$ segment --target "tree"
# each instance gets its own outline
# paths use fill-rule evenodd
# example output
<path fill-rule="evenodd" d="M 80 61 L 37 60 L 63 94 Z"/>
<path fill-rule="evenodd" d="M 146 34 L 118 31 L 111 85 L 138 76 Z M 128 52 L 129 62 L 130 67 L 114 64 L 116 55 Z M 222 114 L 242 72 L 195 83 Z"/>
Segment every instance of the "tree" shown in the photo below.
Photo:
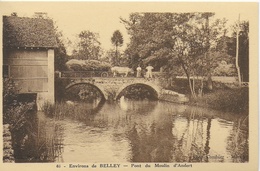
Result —
<path fill-rule="evenodd" d="M 123 54 L 119 52 L 120 53 L 116 54 L 116 52 L 112 49 L 111 49 L 107 51 L 106 52 L 104 56 L 104 57 L 101 58 L 101 60 L 109 62 L 112 66 L 130 66 L 128 65 L 129 61 L 128 63 L 128 58 Z M 118 56 L 117 58 L 116 55 Z"/>
<path fill-rule="evenodd" d="M 143 63 L 145 66 L 149 63 L 153 65 L 157 70 L 167 62 L 168 58 L 171 54 L 170 50 L 173 44 L 171 36 L 172 30 L 171 30 L 176 22 L 174 14 L 166 13 L 134 13 L 129 16 L 129 21 L 122 19 L 121 20 L 125 25 L 130 35 L 130 43 L 127 48 L 127 53 L 130 59 L 139 59 L 136 61 L 132 61 L 132 65 L 138 65 L 138 63 Z"/>
<path fill-rule="evenodd" d="M 79 35 L 78 33 L 78 41 L 76 42 L 76 46 L 73 51 L 72 53 L 72 57 L 78 59 L 82 59 L 86 60 L 91 59 L 98 59 L 100 58 L 102 54 L 101 43 L 98 41 L 99 35 L 98 33 L 94 33 L 90 31 L 81 31 Z"/>
<path fill-rule="evenodd" d="M 54 63 L 55 67 L 55 71 L 63 71 L 67 69 L 65 64 L 68 60 L 68 57 L 66 49 L 64 43 L 63 39 L 63 35 L 61 31 L 58 31 L 58 29 L 56 26 L 55 30 L 56 42 L 57 40 L 58 47 L 54 49 L 55 56 Z"/>
<path fill-rule="evenodd" d="M 236 65 L 238 76 L 239 87 L 240 85 L 241 87 L 241 79 L 240 66 L 238 61 L 239 49 L 239 39 L 240 25 L 240 16 L 239 14 L 238 22 L 236 28 Z"/>
<path fill-rule="evenodd" d="M 248 82 L 249 80 L 249 21 L 242 21 L 239 23 L 235 23 L 233 26 L 233 31 L 232 38 L 233 40 L 231 44 L 230 45 L 231 52 L 234 56 L 237 55 L 237 67 L 239 67 L 241 76 L 241 81 Z"/>
<path fill-rule="evenodd" d="M 239 48 L 239 65 L 240 65 L 242 81 L 247 82 L 249 81 L 249 21 L 242 21 L 240 24 L 240 28 L 239 41 L 240 39 Z"/>
<path fill-rule="evenodd" d="M 134 63 L 142 62 L 145 66 L 149 63 L 153 65 L 157 71 L 160 67 L 164 67 L 167 72 L 172 73 L 177 71 L 180 66 L 187 77 L 190 87 L 191 93 L 194 98 L 196 97 L 195 84 L 195 80 L 191 81 L 191 77 L 200 76 L 205 77 L 213 71 L 211 68 L 216 66 L 216 61 L 209 55 L 209 51 L 213 50 L 220 34 L 222 34 L 225 27 L 225 20 L 217 20 L 211 24 L 209 24 L 209 18 L 215 14 L 211 13 L 138 13 L 134 13 L 130 15 L 129 20 L 121 19 L 121 20 L 125 25 L 130 35 L 130 43 L 128 46 L 126 51 L 130 59 L 135 59 Z M 201 87 L 203 87 L 203 79 L 201 79 Z M 176 73 L 179 75 L 182 73 Z"/>
<path fill-rule="evenodd" d="M 118 47 L 121 47 L 123 44 L 123 37 L 120 31 L 119 30 L 115 30 L 117 31 L 114 31 L 112 38 L 111 36 L 111 41 L 112 43 L 115 47 L 116 48 L 115 53 L 116 60 L 118 63 L 117 59 L 118 61 Z"/>
<path fill-rule="evenodd" d="M 195 82 L 194 77 L 201 77 L 200 82 L 200 86 L 198 86 L 198 95 L 202 95 L 203 91 L 204 83 L 204 79 L 208 80 L 207 81 L 207 88 L 212 91 L 212 82 L 211 75 L 214 70 L 218 65 L 218 64 L 225 57 L 229 55 L 219 55 L 216 50 L 216 45 L 220 38 L 226 31 L 225 26 L 226 20 L 224 19 L 222 20 L 218 19 L 213 22 L 209 25 L 209 17 L 213 16 L 213 13 L 196 13 L 191 16 L 190 20 L 178 29 L 181 32 L 174 38 L 177 38 L 177 49 L 181 44 L 181 50 L 176 50 L 179 52 L 178 57 L 182 67 L 186 74 L 189 82 L 192 97 L 197 98 L 197 93 L 195 90 Z M 193 76 L 193 80 L 191 83 L 190 77 Z"/>

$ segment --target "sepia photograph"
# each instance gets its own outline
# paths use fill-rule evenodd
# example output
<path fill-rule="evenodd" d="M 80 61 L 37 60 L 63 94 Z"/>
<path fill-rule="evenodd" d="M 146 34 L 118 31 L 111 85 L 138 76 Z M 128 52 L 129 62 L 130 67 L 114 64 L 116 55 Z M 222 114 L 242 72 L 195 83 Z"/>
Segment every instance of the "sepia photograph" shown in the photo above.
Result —
<path fill-rule="evenodd" d="M 258 166 L 258 24 L 258 2 L 252 2 L 82 2 L 0 2 L 1 31 L 2 103 L 2 157 L 1 170 L 23 170 L 28 167 L 34 170 L 63 170 L 112 169 L 116 170 L 149 169 L 157 170 L 170 169 L 217 170 L 221 169 L 232 170 L 257 170 Z"/>

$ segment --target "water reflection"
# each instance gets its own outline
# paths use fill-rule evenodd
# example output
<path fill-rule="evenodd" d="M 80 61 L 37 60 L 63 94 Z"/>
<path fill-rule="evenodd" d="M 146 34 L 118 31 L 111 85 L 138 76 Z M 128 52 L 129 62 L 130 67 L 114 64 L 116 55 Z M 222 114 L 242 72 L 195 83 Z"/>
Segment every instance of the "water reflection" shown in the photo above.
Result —
<path fill-rule="evenodd" d="M 81 114 L 59 118 L 49 118 L 42 114 L 38 114 L 37 131 L 29 144 L 34 148 L 38 148 L 38 152 L 44 160 L 50 162 L 54 161 L 59 162 L 156 162 L 248 162 L 248 117 L 220 113 L 215 111 L 164 102 L 152 101 L 133 101 L 122 98 L 118 102 L 106 103 L 91 109 L 91 113 L 82 112 Z"/>
<path fill-rule="evenodd" d="M 245 117 L 241 117 L 236 120 L 236 122 L 235 122 L 230 135 L 229 135 L 227 143 L 228 143 L 227 149 L 232 157 L 232 162 L 247 162 L 249 159 L 249 153 L 248 134 L 248 118 L 247 116 Z"/>

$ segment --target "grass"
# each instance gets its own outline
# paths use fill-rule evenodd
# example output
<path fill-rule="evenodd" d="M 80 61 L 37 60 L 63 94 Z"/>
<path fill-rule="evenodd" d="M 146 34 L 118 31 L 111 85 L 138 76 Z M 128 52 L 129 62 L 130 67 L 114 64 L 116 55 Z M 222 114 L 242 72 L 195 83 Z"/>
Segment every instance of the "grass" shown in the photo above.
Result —
<path fill-rule="evenodd" d="M 191 105 L 195 105 L 214 109 L 219 110 L 224 112 L 228 112 L 239 113 L 248 114 L 249 108 L 249 93 L 248 88 L 244 87 L 245 88 L 233 88 L 217 89 L 204 95 L 203 97 L 198 97 L 196 100 L 192 99 L 190 102 Z"/>
<path fill-rule="evenodd" d="M 87 118 L 100 109 L 100 105 L 101 107 L 103 103 L 101 102 L 95 107 L 94 107 L 90 104 L 89 104 L 82 102 L 76 102 L 73 104 L 68 104 L 64 102 L 58 102 L 54 104 L 46 103 L 44 104 L 42 109 L 46 116 L 53 118 L 60 119 L 64 119 L 64 117 L 67 117 L 79 120 L 83 120 Z"/>

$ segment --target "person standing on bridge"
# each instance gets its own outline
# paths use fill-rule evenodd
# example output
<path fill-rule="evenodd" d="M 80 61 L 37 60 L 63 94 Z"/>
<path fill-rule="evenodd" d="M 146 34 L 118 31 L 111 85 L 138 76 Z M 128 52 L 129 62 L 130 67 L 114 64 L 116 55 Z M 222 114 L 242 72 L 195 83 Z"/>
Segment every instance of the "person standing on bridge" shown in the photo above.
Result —
<path fill-rule="evenodd" d="M 137 75 L 135 76 L 139 78 L 140 76 L 141 78 L 141 72 L 142 68 L 140 66 L 139 64 L 136 70 L 137 70 Z"/>
<path fill-rule="evenodd" d="M 152 78 L 152 70 L 154 69 L 149 63 L 147 67 L 146 66 L 147 72 L 146 74 L 147 78 Z"/>

